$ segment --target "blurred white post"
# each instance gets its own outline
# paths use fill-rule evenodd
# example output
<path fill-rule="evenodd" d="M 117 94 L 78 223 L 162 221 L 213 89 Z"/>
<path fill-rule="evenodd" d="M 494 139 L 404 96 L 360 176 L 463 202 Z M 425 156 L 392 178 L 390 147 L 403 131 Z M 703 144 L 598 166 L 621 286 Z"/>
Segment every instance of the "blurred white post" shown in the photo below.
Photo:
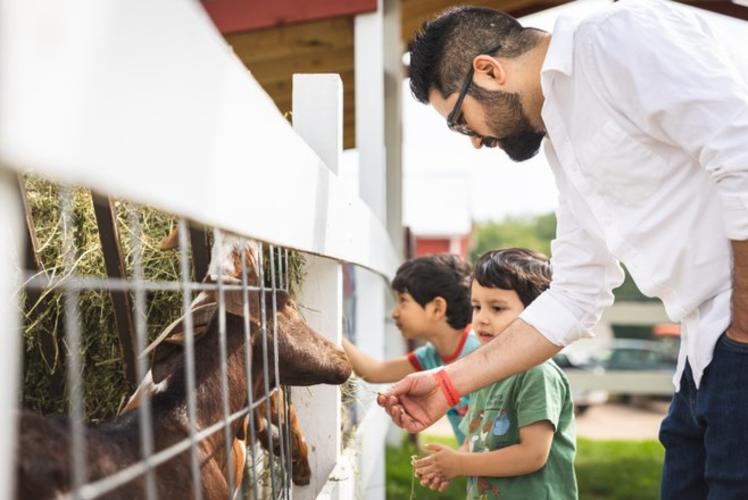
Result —
<path fill-rule="evenodd" d="M 378 0 L 377 12 L 354 16 L 354 74 L 356 90 L 355 96 L 356 116 L 356 147 L 359 153 L 359 178 L 360 196 L 386 227 L 386 161 L 384 119 L 384 106 L 383 9 L 382 0 Z"/>
<path fill-rule="evenodd" d="M 388 232 L 399 257 L 404 257 L 405 247 L 402 216 L 402 85 L 404 78 L 404 67 L 403 62 L 404 44 L 402 39 L 401 6 L 400 0 L 383 0 L 383 59 L 384 79 L 386 170 L 386 223 Z M 385 326 L 385 358 L 390 359 L 406 355 L 407 345 L 393 321 L 387 318 Z M 402 430 L 391 424 L 387 436 L 387 444 L 398 446 L 401 442 Z M 392 294 L 386 294 L 385 310 L 390 311 L 394 305 Z"/>
<path fill-rule="evenodd" d="M 383 45 L 384 95 L 384 137 L 386 153 L 386 226 L 398 256 L 404 256 L 404 234 L 402 222 L 402 86 L 405 75 L 403 62 L 404 44 L 402 39 L 401 0 L 383 0 Z"/>
<path fill-rule="evenodd" d="M 337 172 L 342 148 L 342 82 L 337 74 L 293 75 L 293 127 L 333 172 Z M 337 386 L 320 386 L 293 390 L 292 399 L 310 449 L 309 456 L 312 474 L 310 485 L 303 487 L 294 486 L 293 498 L 303 500 L 316 498 L 339 459 L 341 450 L 341 406 L 340 391 Z M 301 311 L 310 326 L 326 338 L 340 345 L 342 337 L 343 291 L 342 266 L 333 260 L 307 255 L 306 274 L 299 299 Z M 325 231 L 323 226 L 317 230 Z"/>
<path fill-rule="evenodd" d="M 342 81 L 338 74 L 293 74 L 292 116 L 293 128 L 312 148 L 334 174 L 338 174 L 343 142 L 343 128 L 342 124 L 343 110 L 343 90 Z"/>
<path fill-rule="evenodd" d="M 17 433 L 17 406 L 20 380 L 21 338 L 18 305 L 19 295 L 16 293 L 20 284 L 21 257 L 23 237 L 21 227 L 22 215 L 18 197 L 16 176 L 13 172 L 0 167 L 0 318 L 2 322 L 0 328 L 0 398 L 0 499 L 12 498 L 15 478 L 14 463 Z"/>
<path fill-rule="evenodd" d="M 387 174 L 387 154 L 385 146 L 385 78 L 384 5 L 383 0 L 378 0 L 377 12 L 357 15 L 354 22 L 355 81 L 356 89 L 356 145 L 359 155 L 359 182 L 360 196 L 369 206 L 377 218 L 387 227 L 388 223 Z M 356 274 L 358 300 L 356 326 L 357 346 L 366 353 L 379 359 L 384 359 L 385 321 L 385 295 L 388 291 L 385 280 L 371 272 L 358 268 Z M 359 462 L 360 485 L 359 492 L 367 500 L 383 499 L 385 495 L 384 453 L 385 439 L 388 417 L 374 405 L 359 423 L 366 426 L 366 431 L 361 434 Z"/>

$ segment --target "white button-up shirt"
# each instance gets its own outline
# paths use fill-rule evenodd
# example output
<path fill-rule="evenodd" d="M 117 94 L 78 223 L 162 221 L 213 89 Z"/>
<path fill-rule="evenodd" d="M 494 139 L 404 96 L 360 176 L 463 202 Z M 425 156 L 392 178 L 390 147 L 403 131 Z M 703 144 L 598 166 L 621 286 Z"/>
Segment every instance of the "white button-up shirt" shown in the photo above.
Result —
<path fill-rule="evenodd" d="M 708 27 L 695 14 L 659 0 L 623 1 L 578 23 L 564 18 L 557 20 L 540 78 L 545 100 L 541 114 L 548 134 L 544 147 L 560 192 L 556 238 L 552 244 L 553 283 L 520 316 L 554 343 L 561 346 L 586 336 L 599 319 L 603 308 L 613 303 L 612 289 L 620 285 L 624 276 L 618 262 L 624 263 L 643 294 L 661 298 L 670 319 L 682 322 L 681 350 L 674 380 L 677 389 L 687 358 L 698 386 L 720 334 L 731 324 L 732 258 L 730 240 L 748 240 L 748 78 L 742 76 L 714 40 Z"/>

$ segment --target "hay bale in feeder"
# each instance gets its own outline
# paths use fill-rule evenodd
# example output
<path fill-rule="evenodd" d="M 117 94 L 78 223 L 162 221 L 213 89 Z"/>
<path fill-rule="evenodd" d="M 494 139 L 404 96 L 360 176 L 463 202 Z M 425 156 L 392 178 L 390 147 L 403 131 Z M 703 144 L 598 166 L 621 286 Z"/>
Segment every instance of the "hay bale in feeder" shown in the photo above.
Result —
<path fill-rule="evenodd" d="M 113 416 L 133 388 L 125 378 L 122 357 L 109 292 L 101 290 L 87 290 L 80 293 L 78 302 L 81 337 L 82 376 L 86 416 L 94 422 Z M 45 290 L 38 302 L 24 306 L 24 369 L 23 406 L 44 414 L 67 413 L 65 393 L 50 385 L 51 375 L 64 362 L 65 350 L 62 292 Z M 55 184 L 36 178 L 26 178 L 25 185 L 28 205 L 39 242 L 38 257 L 43 270 L 51 277 L 61 277 L 64 272 L 59 204 L 59 189 Z M 73 207 L 73 237 L 75 244 L 75 273 L 79 276 L 105 278 L 106 274 L 90 191 L 76 188 L 72 193 Z M 157 244 L 168 231 L 173 219 L 151 209 L 139 207 L 137 214 L 141 227 L 141 240 L 145 278 L 151 280 L 177 280 L 180 275 L 177 254 L 160 252 Z M 147 320 L 150 336 L 154 335 L 181 313 L 181 295 L 175 292 L 147 293 Z M 129 274 L 131 270 L 130 230 L 126 223 L 128 206 L 123 203 L 117 203 L 117 217 Z M 45 336 L 51 336 L 57 349 L 52 357 L 44 351 L 41 340 Z"/>

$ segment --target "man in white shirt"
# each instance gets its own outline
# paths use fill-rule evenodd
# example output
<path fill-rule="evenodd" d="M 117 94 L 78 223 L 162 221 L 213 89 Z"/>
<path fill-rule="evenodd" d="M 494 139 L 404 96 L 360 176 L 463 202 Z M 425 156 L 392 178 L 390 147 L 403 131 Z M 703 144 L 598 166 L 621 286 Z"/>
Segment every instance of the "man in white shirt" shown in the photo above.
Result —
<path fill-rule="evenodd" d="M 561 18 L 551 33 L 523 27 L 512 17 L 489 9 L 463 7 L 450 10 L 424 26 L 411 45 L 411 88 L 416 98 L 431 105 L 446 118 L 450 129 L 468 135 L 474 146 L 500 147 L 517 162 L 532 157 L 543 144 L 559 190 L 557 237 L 552 244 L 553 284 L 496 340 L 446 368 L 446 377 L 424 373 L 408 376 L 378 399 L 397 424 L 414 433 L 426 427 L 447 411 L 448 401 L 542 362 L 576 339 L 587 337 L 624 277 L 618 261 L 623 262 L 644 294 L 661 298 L 671 319 L 682 322 L 682 342 L 675 382 L 677 391 L 659 437 L 667 449 L 662 487 L 662 498 L 744 498 L 748 489 L 748 448 L 748 430 L 740 424 L 748 418 L 748 218 L 748 86 L 714 40 L 707 26 L 695 15 L 661 0 L 622 1 L 578 23 Z"/>

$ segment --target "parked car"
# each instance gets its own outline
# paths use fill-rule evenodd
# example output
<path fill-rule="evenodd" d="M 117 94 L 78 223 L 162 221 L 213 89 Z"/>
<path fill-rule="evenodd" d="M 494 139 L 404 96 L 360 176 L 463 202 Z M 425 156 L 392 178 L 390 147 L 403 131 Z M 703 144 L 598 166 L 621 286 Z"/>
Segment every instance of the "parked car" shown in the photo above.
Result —
<path fill-rule="evenodd" d="M 644 398 L 671 398 L 674 388 L 672 379 L 677 363 L 677 343 L 634 339 L 617 339 L 603 349 L 597 351 L 588 364 L 600 367 L 599 375 L 592 377 L 580 377 L 575 380 L 575 384 L 588 389 L 594 388 L 606 389 L 611 396 L 617 396 L 624 402 L 630 401 L 633 397 Z"/>
<path fill-rule="evenodd" d="M 571 389 L 575 415 L 582 415 L 592 406 L 600 405 L 606 403 L 608 399 L 608 392 L 601 389 L 583 389 L 571 384 Z M 577 359 L 565 352 L 561 352 L 553 357 L 554 362 L 568 375 L 571 372 L 580 371 L 599 372 L 601 368 L 591 364 L 583 362 Z"/>
<path fill-rule="evenodd" d="M 633 339 L 615 339 L 609 348 L 603 350 L 596 355 L 593 362 L 607 370 L 666 370 L 674 372 L 677 362 L 677 354 L 670 349 L 663 342 Z"/>

